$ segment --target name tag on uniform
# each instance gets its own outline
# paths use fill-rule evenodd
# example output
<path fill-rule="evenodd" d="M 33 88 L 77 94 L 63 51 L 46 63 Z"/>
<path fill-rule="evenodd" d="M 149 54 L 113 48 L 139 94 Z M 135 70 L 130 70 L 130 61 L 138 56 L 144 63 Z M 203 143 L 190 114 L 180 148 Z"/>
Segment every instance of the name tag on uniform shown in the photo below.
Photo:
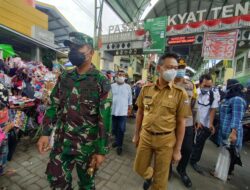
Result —
<path fill-rule="evenodd" d="M 146 104 L 147 105 L 144 105 L 145 110 L 150 110 L 150 106 Z"/>
<path fill-rule="evenodd" d="M 173 96 L 172 95 L 168 95 L 168 98 L 173 98 Z"/>

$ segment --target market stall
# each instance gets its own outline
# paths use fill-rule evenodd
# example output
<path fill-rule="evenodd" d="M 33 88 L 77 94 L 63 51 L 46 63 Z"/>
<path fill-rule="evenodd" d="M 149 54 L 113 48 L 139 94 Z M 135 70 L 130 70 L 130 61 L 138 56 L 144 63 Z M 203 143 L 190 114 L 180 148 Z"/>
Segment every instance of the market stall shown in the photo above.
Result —
<path fill-rule="evenodd" d="M 5 52 L 0 59 L 0 82 L 4 84 L 9 90 L 9 116 L 14 123 L 14 128 L 9 134 L 9 150 L 8 160 L 11 160 L 13 154 L 17 143 L 22 136 L 26 136 L 34 138 L 38 132 L 42 123 L 43 117 L 45 112 L 49 97 L 54 86 L 60 73 L 58 67 L 51 71 L 42 64 L 44 63 L 33 61 L 25 61 L 18 57 L 12 58 L 10 57 L 16 54 L 15 53 L 11 46 L 0 46 L 0 51 Z"/>

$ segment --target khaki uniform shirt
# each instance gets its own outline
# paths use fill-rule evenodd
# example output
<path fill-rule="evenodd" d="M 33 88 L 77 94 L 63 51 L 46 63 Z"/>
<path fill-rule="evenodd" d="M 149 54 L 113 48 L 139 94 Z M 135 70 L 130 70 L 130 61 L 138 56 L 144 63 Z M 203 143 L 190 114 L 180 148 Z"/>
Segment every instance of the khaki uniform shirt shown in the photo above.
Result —
<path fill-rule="evenodd" d="M 189 106 L 191 110 L 191 112 L 190 116 L 187 117 L 186 121 L 186 125 L 187 127 L 192 126 L 194 125 L 193 118 L 193 116 L 191 106 L 191 101 L 193 97 L 194 99 L 194 83 L 193 85 L 192 81 L 188 80 L 183 81 L 185 82 L 181 82 L 175 83 L 176 85 L 185 89 L 188 95 L 189 99 Z"/>
<path fill-rule="evenodd" d="M 177 117 L 181 116 L 182 117 L 186 117 L 190 115 L 190 108 L 189 103 L 188 96 L 184 89 L 175 85 L 175 84 L 170 83 L 162 89 L 159 88 L 157 84 L 148 85 L 143 88 L 137 100 L 138 107 L 144 109 L 144 115 L 142 124 L 142 128 L 154 132 L 171 132 L 176 129 L 176 125 Z"/>

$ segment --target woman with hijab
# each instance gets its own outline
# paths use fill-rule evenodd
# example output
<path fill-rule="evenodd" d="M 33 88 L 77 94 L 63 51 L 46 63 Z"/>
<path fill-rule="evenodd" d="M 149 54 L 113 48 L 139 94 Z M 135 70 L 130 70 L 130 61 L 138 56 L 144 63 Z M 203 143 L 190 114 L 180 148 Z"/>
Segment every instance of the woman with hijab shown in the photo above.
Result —
<path fill-rule="evenodd" d="M 230 178 L 234 169 L 235 164 L 242 165 L 240 158 L 239 151 L 240 151 L 242 147 L 243 133 L 242 121 L 244 114 L 246 110 L 246 102 L 243 98 L 243 87 L 239 82 L 238 80 L 234 79 L 230 79 L 227 81 L 226 94 L 220 105 L 220 122 L 219 141 L 221 145 L 228 145 L 231 159 L 228 176 L 230 180 Z"/>

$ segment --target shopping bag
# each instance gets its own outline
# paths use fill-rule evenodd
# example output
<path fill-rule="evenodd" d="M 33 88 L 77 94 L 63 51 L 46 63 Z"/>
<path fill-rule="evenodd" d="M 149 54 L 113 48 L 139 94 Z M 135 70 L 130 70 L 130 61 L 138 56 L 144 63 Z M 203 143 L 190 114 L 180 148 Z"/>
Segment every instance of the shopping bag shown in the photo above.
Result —
<path fill-rule="evenodd" d="M 217 161 L 214 175 L 218 178 L 225 182 L 227 181 L 228 174 L 230 163 L 230 154 L 228 150 L 223 146 L 220 151 Z"/>

